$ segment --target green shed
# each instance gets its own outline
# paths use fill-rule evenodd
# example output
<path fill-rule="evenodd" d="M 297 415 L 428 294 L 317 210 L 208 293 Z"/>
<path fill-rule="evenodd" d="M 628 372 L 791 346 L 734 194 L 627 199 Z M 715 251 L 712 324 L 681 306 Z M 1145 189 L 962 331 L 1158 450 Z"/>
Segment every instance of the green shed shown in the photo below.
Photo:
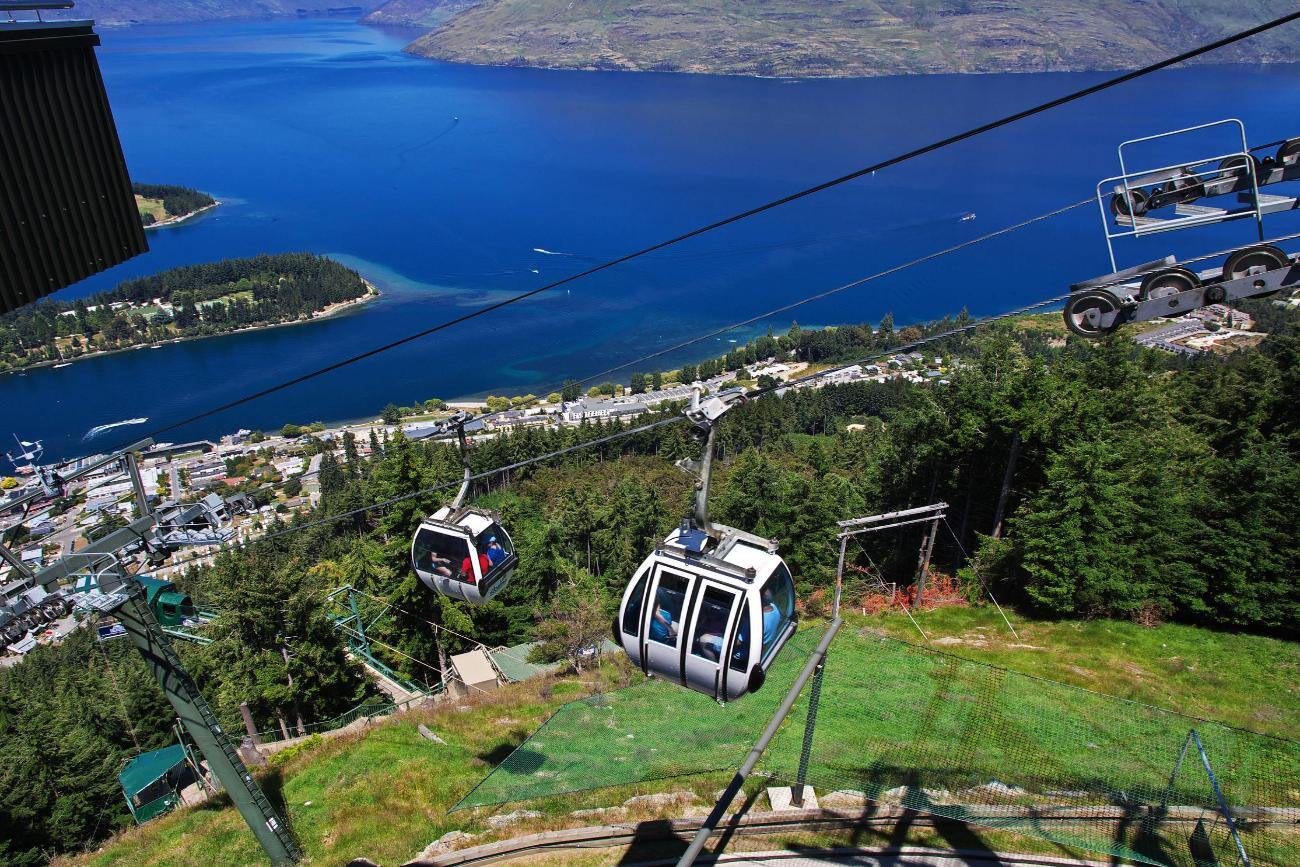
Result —
<path fill-rule="evenodd" d="M 127 761 L 118 778 L 129 808 L 138 824 L 169 811 L 181 803 L 180 791 L 195 781 L 195 774 L 187 759 L 186 751 L 179 743 L 164 748 L 140 754 Z"/>

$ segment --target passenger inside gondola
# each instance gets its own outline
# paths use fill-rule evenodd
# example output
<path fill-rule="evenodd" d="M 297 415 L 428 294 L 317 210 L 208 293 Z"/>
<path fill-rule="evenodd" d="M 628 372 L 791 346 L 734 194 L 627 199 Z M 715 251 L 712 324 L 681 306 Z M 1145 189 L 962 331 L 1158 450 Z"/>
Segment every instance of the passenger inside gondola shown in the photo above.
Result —
<path fill-rule="evenodd" d="M 417 569 L 461 581 L 473 581 L 472 567 L 467 573 L 465 568 L 469 563 L 470 546 L 463 537 L 423 528 L 417 535 L 414 550 L 414 560 Z"/>
<path fill-rule="evenodd" d="M 460 580 L 469 583 L 475 583 L 476 580 L 473 566 L 473 555 L 467 554 L 462 562 Z M 491 564 L 488 556 L 486 553 L 479 551 L 477 557 L 479 564 L 480 574 L 486 575 L 491 570 Z"/>
<path fill-rule="evenodd" d="M 663 575 L 660 579 L 655 601 L 655 606 L 650 625 L 649 637 L 660 643 L 674 645 L 679 628 L 678 623 L 686 592 L 686 580 L 673 575 Z"/>
<path fill-rule="evenodd" d="M 762 653 L 765 661 L 778 639 L 783 633 L 787 625 L 794 615 L 794 590 L 791 576 L 787 567 L 782 563 L 764 586 L 762 592 L 763 607 L 762 612 L 763 644 Z"/>
<path fill-rule="evenodd" d="M 491 565 L 494 566 L 505 560 L 508 555 L 495 536 L 489 537 L 486 553 Z"/>
<path fill-rule="evenodd" d="M 734 597 L 730 594 L 709 587 L 704 595 L 696 628 L 696 637 L 692 652 L 696 655 L 714 662 L 718 661 L 722 654 L 723 638 Z"/>

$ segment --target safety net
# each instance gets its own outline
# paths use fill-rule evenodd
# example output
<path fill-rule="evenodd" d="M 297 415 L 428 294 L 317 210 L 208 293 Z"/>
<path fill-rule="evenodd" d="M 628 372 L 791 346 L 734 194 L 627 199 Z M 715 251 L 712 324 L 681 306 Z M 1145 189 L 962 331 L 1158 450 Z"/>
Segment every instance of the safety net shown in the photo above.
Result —
<path fill-rule="evenodd" d="M 757 769 L 778 783 L 804 781 L 837 804 L 894 805 L 968 825 L 1028 834 L 1057 845 L 1158 865 L 1288 864 L 1300 848 L 1300 744 L 990 666 L 847 627 L 832 643 L 822 674 L 806 687 Z M 692 774 L 732 770 L 742 761 L 823 633 L 815 628 L 796 635 L 775 663 L 763 691 L 724 706 L 674 685 L 652 682 L 566 704 L 472 791 L 456 810 Z M 813 694 L 818 694 L 814 726 L 807 725 Z"/>
<path fill-rule="evenodd" d="M 1160 865 L 1284 864 L 1300 849 L 1300 744 L 1255 733 L 980 663 L 868 633 L 839 635 L 826 659 L 811 739 L 806 724 L 816 682 L 806 689 L 759 766 L 767 775 L 784 782 L 804 780 L 820 793 L 832 792 L 876 804 L 891 804 L 976 825 L 1031 834 L 1064 845 Z"/>
<path fill-rule="evenodd" d="M 803 630 L 792 637 L 769 669 L 766 685 L 757 693 L 722 706 L 707 696 L 654 678 L 626 688 L 570 702 L 556 712 L 456 806 L 454 810 L 735 768 L 752 746 L 754 740 L 780 704 L 824 630 L 820 627 Z"/>

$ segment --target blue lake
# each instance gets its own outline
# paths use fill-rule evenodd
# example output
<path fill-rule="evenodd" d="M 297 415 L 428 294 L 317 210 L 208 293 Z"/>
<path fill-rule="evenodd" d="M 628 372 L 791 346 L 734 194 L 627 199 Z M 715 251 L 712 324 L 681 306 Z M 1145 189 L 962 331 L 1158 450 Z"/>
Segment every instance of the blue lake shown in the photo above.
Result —
<path fill-rule="evenodd" d="M 225 204 L 189 225 L 150 233 L 151 252 L 64 292 L 70 299 L 176 265 L 275 251 L 306 250 L 329 254 L 361 271 L 385 292 L 381 300 L 334 320 L 118 354 L 0 378 L 1 433 L 44 438 L 51 458 L 104 450 L 203 410 L 703 223 L 1098 80 L 1097 74 L 946 76 L 796 82 L 701 76 L 471 68 L 430 62 L 400 52 L 409 37 L 335 19 L 106 30 L 99 55 L 133 178 L 203 188 Z M 1169 71 L 780 209 L 167 434 L 169 440 L 216 436 L 234 429 L 365 417 L 391 401 L 545 391 L 710 329 L 1088 196 L 1100 178 L 1116 173 L 1115 144 L 1124 139 L 1227 116 L 1242 117 L 1257 143 L 1300 134 L 1300 67 L 1202 67 Z M 1110 270 L 1095 207 L 777 317 L 771 327 L 875 320 L 892 311 L 899 324 L 959 311 L 988 314 L 1061 293 L 1072 282 Z M 1121 265 L 1173 252 L 1196 254 L 1251 236 L 1241 223 L 1229 230 L 1125 245 Z M 666 367 L 726 351 L 725 336 L 651 366 Z M 84 439 L 90 428 L 139 416 L 150 420 Z M 1295 218 L 1280 217 L 1275 235 L 1295 230 Z"/>

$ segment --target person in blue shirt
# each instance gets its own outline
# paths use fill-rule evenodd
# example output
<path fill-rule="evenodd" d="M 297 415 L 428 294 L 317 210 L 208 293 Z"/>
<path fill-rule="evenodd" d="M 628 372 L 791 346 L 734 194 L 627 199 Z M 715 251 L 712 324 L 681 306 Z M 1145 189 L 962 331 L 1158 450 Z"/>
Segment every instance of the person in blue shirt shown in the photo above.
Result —
<path fill-rule="evenodd" d="M 507 553 L 494 536 L 488 538 L 488 545 L 486 551 L 491 566 L 495 566 L 507 558 Z"/>
<path fill-rule="evenodd" d="M 661 586 L 656 593 L 655 608 L 650 624 L 649 637 L 654 640 L 668 644 L 672 644 L 673 614 L 666 606 L 668 601 L 665 589 Z"/>
<path fill-rule="evenodd" d="M 762 615 L 763 629 L 763 645 L 766 650 L 775 639 L 782 622 L 783 618 L 774 600 L 770 589 L 765 588 L 762 595 L 763 603 Z"/>

